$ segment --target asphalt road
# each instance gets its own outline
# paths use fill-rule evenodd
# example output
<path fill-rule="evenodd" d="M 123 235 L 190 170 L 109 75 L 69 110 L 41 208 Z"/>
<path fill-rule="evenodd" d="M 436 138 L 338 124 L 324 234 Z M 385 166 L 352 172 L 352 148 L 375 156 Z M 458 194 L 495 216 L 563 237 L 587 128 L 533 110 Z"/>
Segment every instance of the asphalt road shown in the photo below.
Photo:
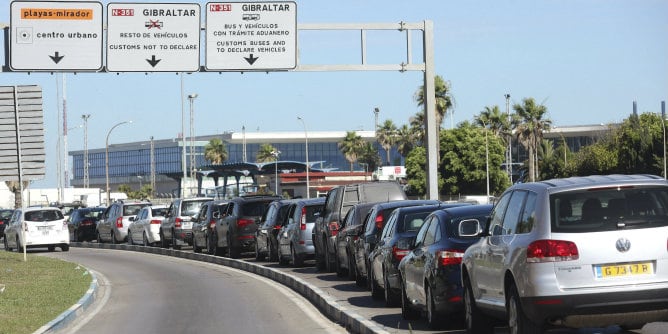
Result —
<path fill-rule="evenodd" d="M 76 248 L 71 248 L 69 252 L 39 253 L 80 264 L 98 273 L 104 292 L 85 315 L 59 332 L 63 333 L 94 334 L 141 333 L 304 333 L 345 333 L 344 329 L 326 318 L 298 294 L 270 280 L 222 266 L 170 257 L 129 251 Z"/>

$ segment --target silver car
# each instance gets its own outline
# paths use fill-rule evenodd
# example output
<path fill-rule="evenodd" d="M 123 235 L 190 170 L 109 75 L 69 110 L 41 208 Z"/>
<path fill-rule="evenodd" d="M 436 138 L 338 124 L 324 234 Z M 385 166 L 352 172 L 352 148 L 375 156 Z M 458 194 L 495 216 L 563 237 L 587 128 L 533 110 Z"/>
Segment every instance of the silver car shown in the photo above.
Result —
<path fill-rule="evenodd" d="M 140 244 L 144 246 L 149 246 L 157 244 L 160 240 L 160 236 L 159 232 L 162 221 L 164 220 L 167 213 L 167 205 L 153 205 L 144 207 L 143 207 L 128 227 L 128 244 Z"/>
<path fill-rule="evenodd" d="M 325 197 L 299 200 L 292 204 L 288 212 L 288 220 L 286 225 L 282 227 L 277 236 L 278 246 L 278 257 L 279 263 L 284 265 L 290 262 L 296 267 L 302 266 L 306 258 L 313 258 L 315 253 L 312 237 L 312 230 L 317 219 L 325 203 Z"/>
<path fill-rule="evenodd" d="M 127 241 L 127 230 L 129 225 L 142 208 L 147 206 L 151 206 L 151 202 L 143 200 L 120 200 L 111 204 L 102 215 L 97 225 L 97 240 L 99 243 L 108 242 L 115 244 Z"/>
<path fill-rule="evenodd" d="M 460 223 L 460 235 L 483 235 L 480 241 L 468 248 L 463 257 L 462 278 L 467 331 L 471 333 L 492 333 L 493 318 L 505 319 L 512 333 L 540 333 L 546 328 L 553 325 L 577 328 L 617 325 L 627 328 L 640 328 L 644 323 L 668 319 L 668 182 L 659 176 L 643 175 L 609 175 L 603 176 L 575 177 L 514 185 L 503 193 L 493 210 L 487 229 L 481 232 L 478 223 Z"/>

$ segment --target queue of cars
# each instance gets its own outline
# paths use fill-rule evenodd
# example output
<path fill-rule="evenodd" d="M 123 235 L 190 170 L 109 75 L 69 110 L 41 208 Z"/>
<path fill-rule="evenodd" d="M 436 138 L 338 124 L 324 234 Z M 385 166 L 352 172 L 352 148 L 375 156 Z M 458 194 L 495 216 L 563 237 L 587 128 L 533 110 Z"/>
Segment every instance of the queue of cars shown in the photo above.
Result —
<path fill-rule="evenodd" d="M 336 273 L 368 289 L 372 298 L 383 299 L 388 307 L 400 307 L 404 319 L 414 320 L 424 316 L 431 328 L 465 322 L 468 333 L 493 333 L 493 328 L 499 324 L 509 327 L 511 333 L 534 334 L 555 327 L 603 327 L 613 325 L 639 329 L 645 322 L 668 321 L 668 180 L 652 175 L 607 175 L 548 180 L 514 185 L 505 191 L 495 204 L 445 203 L 437 201 L 407 200 L 401 189 L 391 182 L 376 182 L 335 187 L 323 198 L 286 200 L 276 196 L 246 196 L 223 200 L 184 199 L 168 207 L 133 201 L 114 203 L 109 208 L 90 210 L 99 214 L 95 236 L 99 242 L 121 242 L 125 230 L 128 243 L 166 246 L 162 228 L 166 219 L 188 221 L 193 225 L 190 232 L 181 223 L 179 232 L 171 232 L 171 238 L 180 233 L 183 243 L 192 243 L 193 251 L 238 258 L 243 252 L 284 265 L 303 266 L 306 260 L 314 259 L 317 270 Z M 15 210 L 5 231 L 5 249 L 10 250 L 25 247 L 69 248 L 69 240 L 91 240 L 89 223 L 74 225 L 74 218 L 90 216 L 83 208 L 74 211 L 68 225 L 58 210 Z M 62 238 L 29 244 L 16 234 L 23 221 L 29 222 L 30 235 Z M 196 205 L 199 210 L 182 212 L 173 208 L 184 203 Z M 108 232 L 100 227 L 107 221 L 114 222 Z M 53 212 L 55 217 L 38 219 L 38 211 L 41 217 Z M 171 240 L 172 247 L 180 247 Z"/>

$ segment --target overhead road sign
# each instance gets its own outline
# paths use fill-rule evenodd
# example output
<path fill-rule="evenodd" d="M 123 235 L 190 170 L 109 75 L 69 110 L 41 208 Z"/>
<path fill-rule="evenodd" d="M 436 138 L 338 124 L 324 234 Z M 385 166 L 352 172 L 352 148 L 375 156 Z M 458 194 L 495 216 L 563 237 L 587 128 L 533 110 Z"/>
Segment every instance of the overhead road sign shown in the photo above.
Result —
<path fill-rule="evenodd" d="M 297 21 L 296 17 L 297 7 L 296 2 L 214 2 L 206 4 L 206 41 L 205 68 L 209 71 L 248 71 L 287 70 L 296 68 Z"/>
<path fill-rule="evenodd" d="M 106 64 L 108 72 L 194 72 L 199 71 L 200 63 L 200 5 L 188 3 L 109 3 L 107 7 L 107 60 Z"/>
<path fill-rule="evenodd" d="M 102 67 L 103 53 L 103 14 L 101 2 L 75 1 L 56 2 L 52 1 L 12 1 L 11 5 L 10 18 L 10 68 L 14 71 L 49 71 L 53 72 L 82 71 L 99 71 Z"/>

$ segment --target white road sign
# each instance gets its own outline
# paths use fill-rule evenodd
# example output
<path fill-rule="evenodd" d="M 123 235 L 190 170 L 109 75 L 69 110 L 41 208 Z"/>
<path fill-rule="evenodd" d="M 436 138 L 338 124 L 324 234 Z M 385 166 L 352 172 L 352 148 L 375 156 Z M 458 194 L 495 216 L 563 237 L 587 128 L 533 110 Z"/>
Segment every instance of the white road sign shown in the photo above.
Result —
<path fill-rule="evenodd" d="M 243 71 L 262 70 L 281 70 L 294 69 L 296 65 L 297 22 L 296 17 L 297 7 L 296 2 L 226 2 L 206 3 L 206 47 L 205 66 L 207 70 L 216 71 L 239 70 Z"/>
<path fill-rule="evenodd" d="M 112 72 L 194 72 L 199 71 L 200 57 L 200 5 L 183 3 L 109 3 L 107 7 L 107 71 Z"/>
<path fill-rule="evenodd" d="M 97 71 L 102 68 L 103 34 L 103 19 L 102 4 L 98 2 L 74 1 L 65 2 L 43 1 L 13 1 L 11 5 L 10 24 L 10 68 L 15 71 Z"/>

